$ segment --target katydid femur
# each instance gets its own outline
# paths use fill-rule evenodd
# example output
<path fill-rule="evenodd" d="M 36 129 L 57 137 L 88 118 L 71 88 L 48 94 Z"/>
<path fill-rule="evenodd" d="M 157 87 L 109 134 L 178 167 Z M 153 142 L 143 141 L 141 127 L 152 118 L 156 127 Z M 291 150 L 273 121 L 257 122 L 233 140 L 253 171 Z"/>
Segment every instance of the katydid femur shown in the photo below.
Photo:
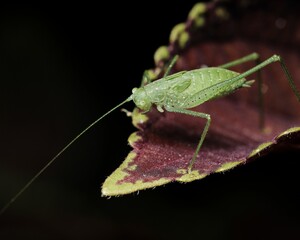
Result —
<path fill-rule="evenodd" d="M 168 76 L 171 69 L 179 56 L 175 56 L 167 68 L 163 77 L 155 81 L 151 82 L 145 73 L 143 77 L 141 88 L 134 88 L 131 95 L 124 101 L 103 115 L 91 124 L 71 141 L 38 172 L 2 209 L 0 213 L 1 214 L 33 183 L 35 179 L 39 177 L 57 158 L 86 132 L 106 116 L 122 105 L 132 100 L 138 108 L 144 112 L 148 112 L 154 104 L 160 112 L 166 111 L 184 114 L 206 119 L 206 123 L 198 144 L 196 148 L 193 156 L 187 166 L 187 173 L 191 172 L 194 164 L 207 133 L 211 122 L 211 118 L 209 114 L 188 110 L 203 103 L 232 93 L 239 88 L 251 87 L 255 80 L 248 81 L 244 78 L 259 71 L 266 66 L 274 62 L 279 62 L 291 88 L 300 102 L 300 94 L 282 58 L 278 55 L 274 55 L 263 62 L 259 63 L 259 56 L 256 52 L 242 58 L 217 67 L 210 67 L 197 69 L 189 71 L 182 71 Z M 243 73 L 239 73 L 226 69 L 249 61 L 255 61 L 259 64 Z M 259 76 L 260 95 L 261 97 L 261 81 Z"/>

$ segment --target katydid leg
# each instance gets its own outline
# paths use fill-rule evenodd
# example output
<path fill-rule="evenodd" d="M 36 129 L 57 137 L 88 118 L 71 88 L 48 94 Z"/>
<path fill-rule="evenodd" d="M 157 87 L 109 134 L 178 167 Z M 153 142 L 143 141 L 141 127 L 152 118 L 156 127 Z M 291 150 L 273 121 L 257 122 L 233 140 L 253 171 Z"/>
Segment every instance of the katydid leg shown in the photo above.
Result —
<path fill-rule="evenodd" d="M 140 87 L 142 87 L 150 83 L 151 83 L 151 79 L 149 75 L 148 70 L 145 70 L 143 74 Z M 178 55 L 175 55 L 169 63 L 163 77 L 164 77 L 168 76 L 172 68 L 178 59 Z"/>
<path fill-rule="evenodd" d="M 273 55 L 273 56 L 264 61 L 252 68 L 241 74 L 236 77 L 226 81 L 231 82 L 233 82 L 240 79 L 248 76 L 260 70 L 270 64 L 275 62 L 279 62 L 282 69 L 287 79 L 290 86 L 298 100 L 300 103 L 300 94 L 290 73 L 288 70 L 284 61 L 281 57 L 277 55 Z"/>
<path fill-rule="evenodd" d="M 253 61 L 257 61 L 259 58 L 259 54 L 255 53 L 251 53 L 253 54 L 250 54 L 238 59 L 218 66 L 220 68 L 226 68 L 226 69 L 231 67 L 239 65 L 246 62 Z"/>
<path fill-rule="evenodd" d="M 179 55 L 175 55 L 172 59 L 168 65 L 168 66 L 163 77 L 164 77 L 168 76 L 171 70 L 177 61 L 179 57 L 177 56 Z"/>
<path fill-rule="evenodd" d="M 263 89 L 263 83 L 260 70 L 257 71 L 258 89 L 258 97 L 259 117 L 259 128 L 263 131 L 265 122 L 264 124 L 265 119 L 264 114 L 264 103 L 262 87 Z M 219 66 L 219 67 L 224 68 L 229 68 L 246 62 L 251 61 L 255 61 L 257 66 L 258 65 L 261 63 L 259 54 L 255 53 L 253 53 L 236 60 Z"/>
<path fill-rule="evenodd" d="M 197 112 L 195 111 L 184 109 L 175 108 L 171 107 L 166 107 L 166 110 L 170 112 L 180 113 L 193 116 L 196 117 L 203 118 L 207 120 L 204 128 L 202 133 L 198 144 L 193 156 L 189 163 L 188 168 L 188 172 L 189 174 L 192 170 L 192 169 L 197 157 L 202 145 L 204 140 L 206 136 L 211 122 L 211 118 L 209 114 Z"/>
<path fill-rule="evenodd" d="M 141 82 L 140 87 L 142 87 L 150 83 L 151 83 L 151 79 L 149 75 L 148 70 L 145 70 L 143 74 Z"/>
<path fill-rule="evenodd" d="M 281 57 L 277 55 L 273 55 L 273 56 L 264 61 L 260 63 L 259 62 L 259 58 L 255 58 L 258 64 L 254 67 L 241 74 L 236 77 L 229 79 L 224 82 L 220 83 L 221 84 L 226 84 L 228 83 L 237 81 L 254 73 L 257 72 L 258 76 L 259 100 L 260 116 L 259 125 L 260 123 L 260 128 L 263 129 L 264 125 L 264 117 L 263 104 L 264 106 L 262 87 L 262 80 L 260 72 L 260 70 L 270 64 L 275 62 L 279 62 L 282 69 L 284 73 L 293 92 L 297 98 L 297 99 L 300 103 L 300 94 L 292 77 L 284 61 Z M 236 63 L 240 63 L 242 61 L 238 60 L 237 60 L 224 65 L 221 65 L 221 67 L 226 67 L 236 65 Z M 245 57 L 243 58 L 245 59 L 250 59 L 251 54 Z"/>
<path fill-rule="evenodd" d="M 259 117 L 259 127 L 261 131 L 263 131 L 265 126 L 265 122 L 264 105 L 263 87 L 263 82 L 260 69 L 259 71 L 258 69 L 257 74 L 258 86 L 258 99 Z M 256 65 L 259 65 L 260 63 L 260 58 L 257 58 L 256 61 Z"/>

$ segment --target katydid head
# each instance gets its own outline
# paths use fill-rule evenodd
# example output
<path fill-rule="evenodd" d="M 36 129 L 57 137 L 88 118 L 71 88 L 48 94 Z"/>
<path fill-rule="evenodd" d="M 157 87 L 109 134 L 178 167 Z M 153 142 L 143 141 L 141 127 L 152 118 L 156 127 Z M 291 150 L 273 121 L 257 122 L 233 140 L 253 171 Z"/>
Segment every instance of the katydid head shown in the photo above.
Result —
<path fill-rule="evenodd" d="M 136 106 L 140 109 L 145 112 L 147 112 L 151 109 L 152 103 L 150 98 L 147 94 L 144 88 L 142 87 L 140 88 L 134 88 L 132 91 L 132 98 Z"/>

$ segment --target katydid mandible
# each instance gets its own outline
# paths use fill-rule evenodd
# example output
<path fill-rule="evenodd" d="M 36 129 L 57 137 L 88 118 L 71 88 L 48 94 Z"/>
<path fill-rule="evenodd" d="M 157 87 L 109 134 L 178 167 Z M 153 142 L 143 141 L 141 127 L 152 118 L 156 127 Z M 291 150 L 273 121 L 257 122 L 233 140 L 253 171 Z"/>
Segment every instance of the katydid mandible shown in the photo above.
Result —
<path fill-rule="evenodd" d="M 175 56 L 167 68 L 165 74 L 161 79 L 151 82 L 145 72 L 143 78 L 141 88 L 134 88 L 131 95 L 124 101 L 103 115 L 91 124 L 71 141 L 38 172 L 0 211 L 0 215 L 35 181 L 57 158 L 86 132 L 106 116 L 122 105 L 132 100 L 138 108 L 144 112 L 149 112 L 154 104 L 159 112 L 167 111 L 184 114 L 206 119 L 206 123 L 193 156 L 187 166 L 187 172 L 190 173 L 200 150 L 209 128 L 211 122 L 211 118 L 209 114 L 188 110 L 203 103 L 232 93 L 240 88 L 249 87 L 254 83 L 254 80 L 248 81 L 245 78 L 272 63 L 279 62 L 291 88 L 300 103 L 300 94 L 282 58 L 278 55 L 274 55 L 263 62 L 259 63 L 259 56 L 256 52 L 242 58 L 217 67 L 209 67 L 197 69 L 189 71 L 182 71 L 168 76 L 178 57 L 179 56 Z M 259 64 L 243 73 L 239 73 L 226 69 L 249 61 L 255 61 Z M 260 81 L 260 96 L 262 96 L 261 83 Z"/>

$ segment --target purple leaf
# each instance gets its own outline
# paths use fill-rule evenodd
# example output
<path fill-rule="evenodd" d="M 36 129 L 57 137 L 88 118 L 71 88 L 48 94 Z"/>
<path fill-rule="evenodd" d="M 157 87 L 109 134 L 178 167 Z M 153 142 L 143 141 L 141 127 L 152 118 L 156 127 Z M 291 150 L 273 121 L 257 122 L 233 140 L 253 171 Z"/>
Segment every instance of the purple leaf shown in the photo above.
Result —
<path fill-rule="evenodd" d="M 102 193 L 107 196 L 120 195 L 165 184 L 173 181 L 186 182 L 202 179 L 212 173 L 225 171 L 239 165 L 258 158 L 266 153 L 284 148 L 300 147 L 300 105 L 291 89 L 279 63 L 273 63 L 262 70 L 263 85 L 264 93 L 265 126 L 262 131 L 259 127 L 258 88 L 257 83 L 249 89 L 242 89 L 231 95 L 202 104 L 193 110 L 211 114 L 212 122 L 206 138 L 191 172 L 185 171 L 194 153 L 206 121 L 197 118 L 168 112 L 160 113 L 154 108 L 146 115 L 141 114 L 136 108 L 133 113 L 133 124 L 140 129 L 129 137 L 129 142 L 133 149 L 124 162 L 103 184 Z M 299 22 L 292 20 L 298 17 L 296 9 L 298 5 L 291 9 L 281 1 L 262 5 L 253 2 L 250 6 L 239 6 L 238 0 L 235 4 L 226 5 L 216 2 L 200 6 L 200 14 L 196 20 L 190 16 L 182 29 L 173 31 L 173 40 L 165 50 L 167 54 L 160 59 L 156 53 L 156 68 L 152 72 L 159 72 L 163 65 L 176 53 L 181 53 L 174 72 L 198 68 L 203 65 L 217 66 L 236 59 L 254 52 L 259 52 L 263 61 L 274 54 L 282 55 L 298 86 L 300 82 L 299 75 L 300 58 L 297 50 L 299 46 Z M 234 70 L 242 73 L 254 66 L 254 63 L 247 63 L 234 68 Z M 195 27 L 198 18 L 204 18 L 205 25 Z M 253 73 L 248 80 L 256 79 L 257 75 Z"/>

